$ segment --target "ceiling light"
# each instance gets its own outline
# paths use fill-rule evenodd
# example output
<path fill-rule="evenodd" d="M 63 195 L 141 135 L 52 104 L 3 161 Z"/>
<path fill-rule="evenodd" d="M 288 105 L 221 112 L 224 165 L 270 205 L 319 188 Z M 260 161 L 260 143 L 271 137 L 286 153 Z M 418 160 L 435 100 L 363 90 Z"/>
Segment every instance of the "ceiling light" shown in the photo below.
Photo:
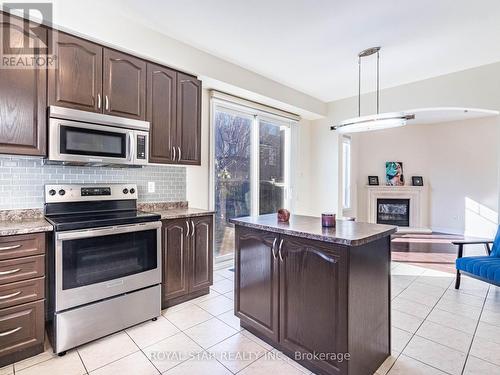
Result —
<path fill-rule="evenodd" d="M 351 133 L 378 130 L 398 127 L 406 125 L 406 121 L 415 118 L 415 115 L 403 112 L 379 114 L 379 98 L 380 94 L 379 83 L 379 52 L 381 47 L 374 47 L 361 51 L 358 55 L 358 117 L 346 120 L 341 122 L 337 125 L 331 127 L 331 130 L 335 130 L 339 133 Z M 361 58 L 373 55 L 373 54 L 377 53 L 377 69 L 376 108 L 376 115 L 365 116 L 361 117 Z"/>

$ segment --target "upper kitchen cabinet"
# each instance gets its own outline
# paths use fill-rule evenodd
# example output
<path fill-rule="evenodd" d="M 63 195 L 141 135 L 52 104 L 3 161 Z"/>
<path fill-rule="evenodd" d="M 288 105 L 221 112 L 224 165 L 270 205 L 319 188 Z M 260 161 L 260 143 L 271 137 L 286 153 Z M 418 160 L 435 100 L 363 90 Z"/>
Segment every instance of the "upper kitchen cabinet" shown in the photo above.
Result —
<path fill-rule="evenodd" d="M 147 97 L 146 120 L 150 122 L 150 140 L 149 161 L 155 163 L 171 164 L 176 162 L 177 151 L 176 146 L 176 118 L 177 72 L 173 70 L 154 64 L 148 62 L 147 69 Z"/>
<path fill-rule="evenodd" d="M 54 39 L 54 51 L 56 58 L 56 69 L 49 69 L 49 81 L 48 90 L 49 104 L 82 110 L 96 112 L 102 112 L 103 101 L 102 92 L 102 58 L 103 48 L 98 45 L 64 33 L 53 31 L 52 36 Z"/>
<path fill-rule="evenodd" d="M 177 158 L 180 164 L 191 165 L 201 165 L 201 82 L 194 77 L 179 72 L 177 75 L 177 144 L 178 151 Z"/>
<path fill-rule="evenodd" d="M 112 50 L 104 48 L 103 59 L 103 82 L 104 104 L 104 113 L 119 116 L 141 120 L 145 120 L 146 114 L 145 100 L 146 94 L 146 62 L 138 58 Z"/>
<path fill-rule="evenodd" d="M 0 70 L 0 126 L 0 153 L 43 156 L 46 152 L 46 119 L 45 115 L 46 101 L 45 89 L 46 90 L 47 71 L 46 66 L 40 67 L 5 67 Z M 3 52 L 8 55 L 23 57 L 23 50 L 25 45 L 41 46 L 47 42 L 47 28 L 38 28 L 38 35 L 34 35 L 27 32 L 28 28 L 24 28 L 23 22 L 28 22 L 0 13 L 0 29 Z M 41 56 L 40 49 L 25 51 L 31 56 Z"/>

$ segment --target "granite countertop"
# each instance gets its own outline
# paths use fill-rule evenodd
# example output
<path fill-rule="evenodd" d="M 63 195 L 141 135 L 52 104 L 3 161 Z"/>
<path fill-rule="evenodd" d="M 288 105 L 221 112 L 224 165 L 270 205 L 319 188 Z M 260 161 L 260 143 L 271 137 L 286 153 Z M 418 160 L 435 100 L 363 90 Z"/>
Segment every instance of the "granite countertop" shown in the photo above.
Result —
<path fill-rule="evenodd" d="M 213 211 L 207 210 L 188 207 L 184 208 L 175 208 L 163 210 L 155 210 L 154 212 L 161 215 L 161 219 L 174 219 L 203 216 L 210 215 L 216 213 Z"/>
<path fill-rule="evenodd" d="M 276 213 L 267 215 L 253 216 L 231 219 L 230 222 L 234 224 L 256 229 L 264 230 L 277 233 L 305 238 L 331 243 L 352 246 L 357 246 L 362 245 L 392 234 L 396 232 L 396 226 L 365 223 L 359 222 L 338 220 L 336 223 L 336 228 L 323 228 L 321 225 L 321 218 L 315 217 L 296 215 L 291 215 L 289 223 L 284 223 L 278 222 Z"/>
<path fill-rule="evenodd" d="M 8 210 L 0 211 L 0 236 L 5 236 L 23 234 L 53 231 L 53 226 L 44 219 L 42 210 L 36 209 L 28 209 L 26 210 Z"/>

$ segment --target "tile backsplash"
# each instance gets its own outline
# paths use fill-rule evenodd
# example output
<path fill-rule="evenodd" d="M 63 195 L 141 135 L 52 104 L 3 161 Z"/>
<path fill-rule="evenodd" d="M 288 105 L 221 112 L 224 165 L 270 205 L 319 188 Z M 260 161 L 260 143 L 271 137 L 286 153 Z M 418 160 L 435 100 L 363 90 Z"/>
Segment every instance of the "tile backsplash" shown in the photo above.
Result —
<path fill-rule="evenodd" d="M 97 183 L 133 183 L 138 184 L 139 202 L 178 201 L 186 201 L 186 168 L 174 166 L 147 166 L 140 168 L 79 167 L 56 165 L 43 165 L 42 158 L 9 156 L 0 156 L 0 209 L 42 208 L 44 201 L 44 185 L 48 184 Z M 155 182 L 155 193 L 148 193 L 148 184 L 151 181 Z"/>

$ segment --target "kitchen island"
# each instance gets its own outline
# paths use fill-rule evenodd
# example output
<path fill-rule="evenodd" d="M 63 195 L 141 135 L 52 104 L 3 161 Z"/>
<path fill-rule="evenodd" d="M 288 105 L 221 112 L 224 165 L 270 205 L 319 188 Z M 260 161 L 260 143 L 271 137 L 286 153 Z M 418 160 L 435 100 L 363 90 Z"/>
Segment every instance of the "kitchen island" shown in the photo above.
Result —
<path fill-rule="evenodd" d="M 272 345 L 317 374 L 338 374 L 361 375 L 373 374 L 390 354 L 390 235 L 396 231 L 397 227 L 348 221 L 337 221 L 336 228 L 322 228 L 320 218 L 292 215 L 288 223 L 279 223 L 275 214 L 231 219 L 235 226 L 235 315 L 240 318 L 241 326 Z"/>

